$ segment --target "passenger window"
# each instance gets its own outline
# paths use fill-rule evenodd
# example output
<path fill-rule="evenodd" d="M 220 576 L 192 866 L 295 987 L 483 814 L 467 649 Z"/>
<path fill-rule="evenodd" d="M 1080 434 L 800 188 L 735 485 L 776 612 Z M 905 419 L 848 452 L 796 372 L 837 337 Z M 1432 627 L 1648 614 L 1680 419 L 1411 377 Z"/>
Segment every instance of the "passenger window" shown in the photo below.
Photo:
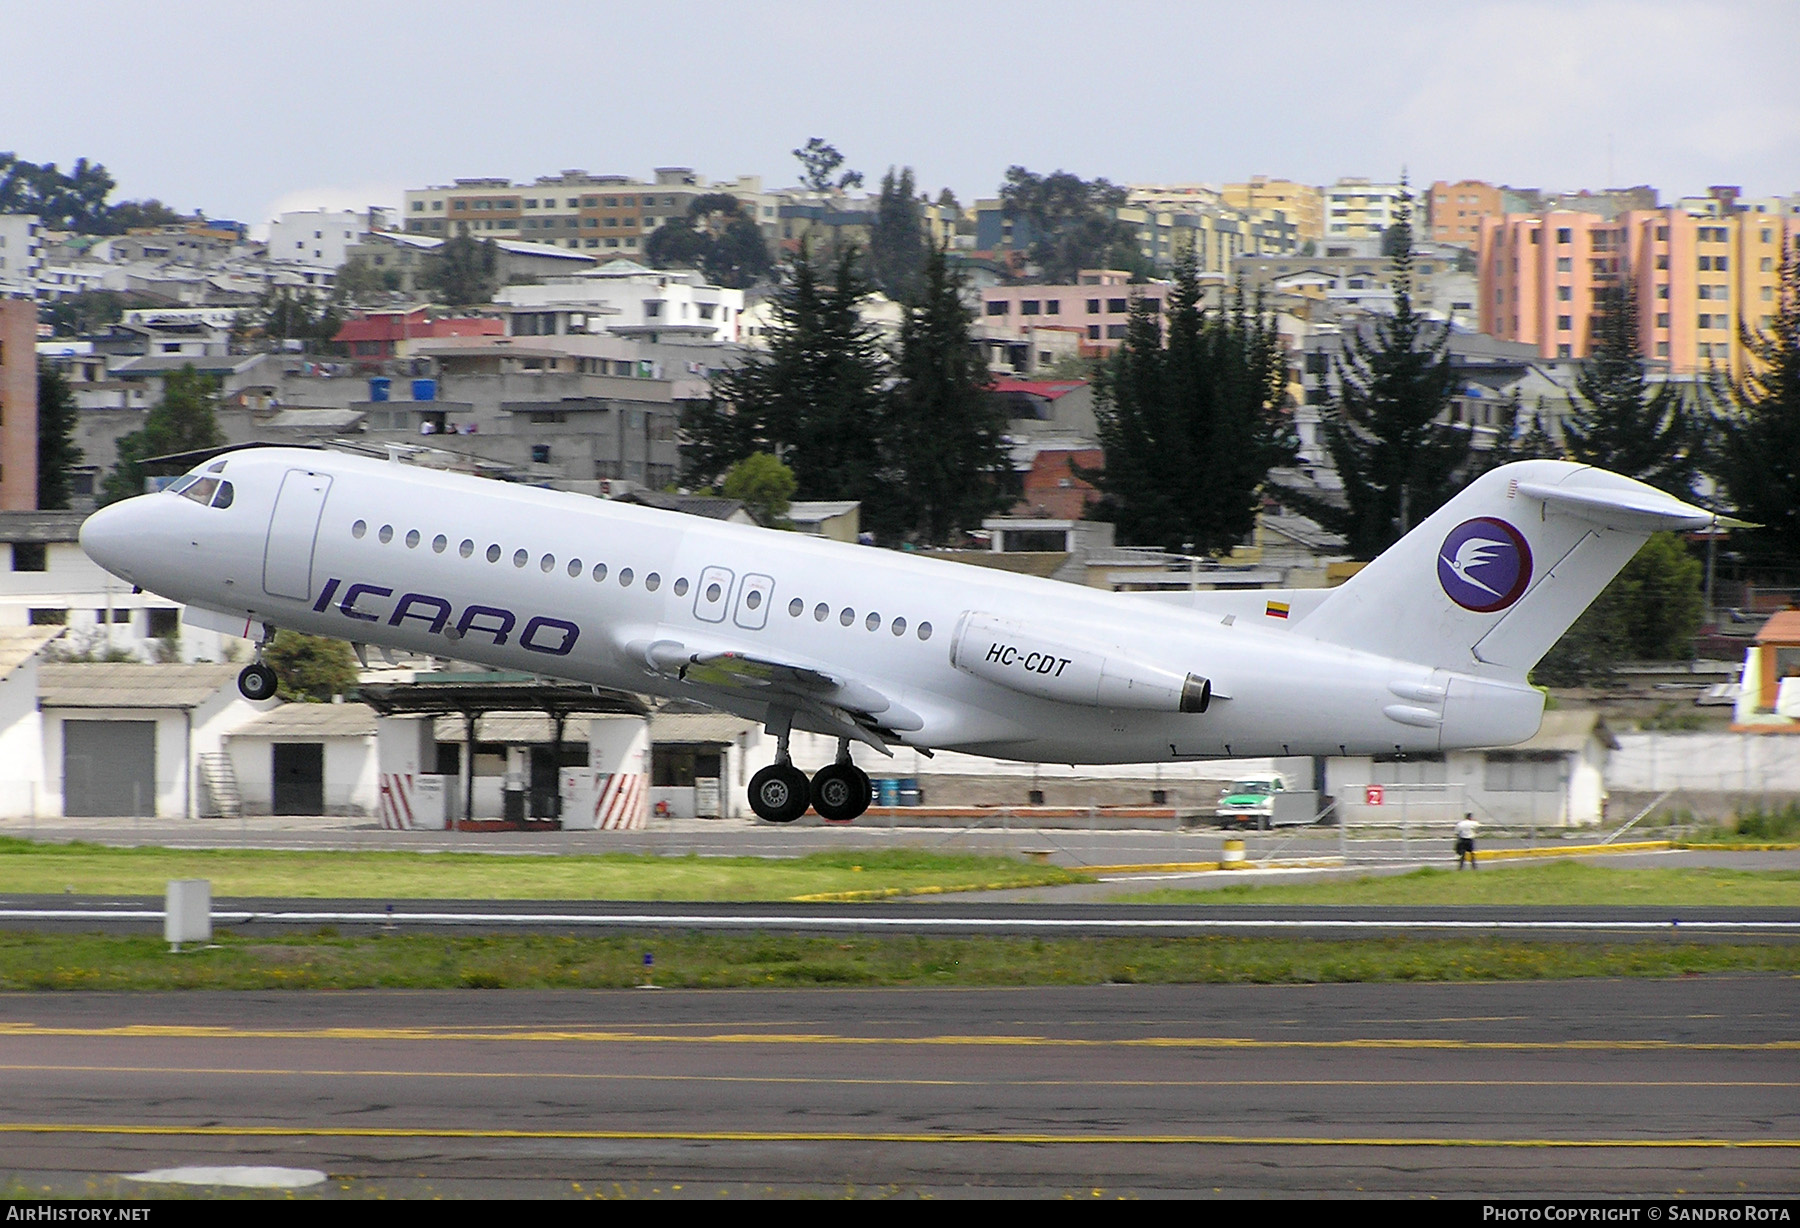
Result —
<path fill-rule="evenodd" d="M 553 555 L 547 553 L 543 555 L 540 561 L 540 570 L 547 574 L 555 569 L 555 560 Z"/>
<path fill-rule="evenodd" d="M 822 622 L 829 616 L 829 606 L 825 603 L 819 603 L 814 610 L 814 615 L 815 621 Z"/>
<path fill-rule="evenodd" d="M 407 548 L 412 549 L 417 547 L 421 540 L 421 535 L 417 529 L 408 531 L 404 540 Z"/>
<path fill-rule="evenodd" d="M 227 508 L 231 506 L 234 498 L 233 484 L 229 481 L 221 480 L 211 505 L 214 508 Z"/>
<path fill-rule="evenodd" d="M 846 627 L 850 626 L 855 620 L 855 613 L 853 609 L 849 607 L 844 607 L 840 613 L 839 618 L 840 624 Z"/>
<path fill-rule="evenodd" d="M 890 628 L 893 634 L 897 637 L 904 635 L 907 627 L 907 620 L 903 617 L 896 617 L 891 623 Z"/>
<path fill-rule="evenodd" d="M 792 599 L 789 605 L 789 612 L 791 617 L 798 617 L 804 612 L 804 601 L 797 597 Z"/>
<path fill-rule="evenodd" d="M 567 566 L 567 573 L 570 578 L 578 578 L 583 569 L 583 563 L 579 558 L 570 560 Z"/>
<path fill-rule="evenodd" d="M 919 625 L 917 632 L 918 638 L 922 641 L 931 639 L 932 629 L 930 622 L 924 622 Z"/>
<path fill-rule="evenodd" d="M 378 538 L 381 544 L 386 544 L 390 543 L 393 537 L 393 529 L 391 525 L 382 525 L 378 533 Z"/>
<path fill-rule="evenodd" d="M 498 563 L 502 553 L 501 547 L 497 544 L 490 544 L 486 552 L 487 561 L 491 563 Z"/>
<path fill-rule="evenodd" d="M 516 568 L 523 568 L 529 560 L 528 550 L 520 549 L 515 551 L 513 558 L 513 563 Z"/>
<path fill-rule="evenodd" d="M 872 632 L 879 628 L 881 620 L 880 615 L 872 612 L 867 617 L 865 621 L 866 629 Z"/>
<path fill-rule="evenodd" d="M 472 556 L 474 549 L 474 544 L 472 540 L 464 539 L 459 546 L 459 550 L 460 556 L 466 559 Z"/>
<path fill-rule="evenodd" d="M 678 596 L 685 596 L 689 588 L 689 582 L 684 578 L 678 578 L 674 585 L 674 593 Z"/>
<path fill-rule="evenodd" d="M 360 519 L 353 523 L 351 530 L 353 538 L 361 540 L 366 534 L 367 530 L 367 523 Z"/>
<path fill-rule="evenodd" d="M 432 547 L 434 553 L 443 553 L 447 548 L 448 544 L 448 540 L 444 535 L 440 534 L 434 537 Z"/>
<path fill-rule="evenodd" d="M 608 573 L 607 566 L 603 563 L 597 563 L 593 569 L 592 575 L 595 582 L 599 582 L 604 581 Z"/>
<path fill-rule="evenodd" d="M 633 580 L 633 570 L 630 568 L 623 568 L 618 574 L 618 579 L 622 587 L 629 587 Z"/>
<path fill-rule="evenodd" d="M 661 579 L 658 573 L 652 572 L 647 575 L 645 579 L 645 586 L 647 591 L 655 591 L 660 587 Z"/>

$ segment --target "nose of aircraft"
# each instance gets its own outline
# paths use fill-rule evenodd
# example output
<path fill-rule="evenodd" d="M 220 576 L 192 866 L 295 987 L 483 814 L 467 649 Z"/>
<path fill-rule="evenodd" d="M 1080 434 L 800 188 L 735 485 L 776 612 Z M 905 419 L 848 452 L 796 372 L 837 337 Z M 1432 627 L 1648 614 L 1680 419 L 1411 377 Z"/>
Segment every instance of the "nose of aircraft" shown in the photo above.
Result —
<path fill-rule="evenodd" d="M 142 535 L 134 530 L 134 522 L 140 519 L 142 498 L 134 498 L 96 511 L 83 522 L 79 535 L 80 546 L 90 558 L 109 572 L 136 583 L 136 579 L 132 574 L 134 555 L 140 557 L 143 546 Z"/>

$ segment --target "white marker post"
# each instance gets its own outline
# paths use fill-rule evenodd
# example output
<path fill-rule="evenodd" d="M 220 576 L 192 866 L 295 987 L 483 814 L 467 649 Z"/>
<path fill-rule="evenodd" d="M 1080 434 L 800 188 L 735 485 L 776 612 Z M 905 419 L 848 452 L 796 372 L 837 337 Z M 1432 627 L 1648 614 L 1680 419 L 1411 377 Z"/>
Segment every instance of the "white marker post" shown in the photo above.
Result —
<path fill-rule="evenodd" d="M 171 953 L 179 953 L 183 942 L 209 943 L 212 937 L 209 879 L 169 880 L 167 887 L 165 909 L 165 939 L 170 945 Z"/>

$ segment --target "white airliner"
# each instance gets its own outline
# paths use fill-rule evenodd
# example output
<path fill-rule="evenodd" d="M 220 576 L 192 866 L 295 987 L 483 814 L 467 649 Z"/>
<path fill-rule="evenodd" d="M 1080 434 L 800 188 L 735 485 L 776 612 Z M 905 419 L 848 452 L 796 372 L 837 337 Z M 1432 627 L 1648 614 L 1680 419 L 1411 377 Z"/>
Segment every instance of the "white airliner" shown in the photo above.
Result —
<path fill-rule="evenodd" d="M 827 819 L 852 819 L 869 805 L 869 778 L 849 760 L 849 746 L 948 748 L 1010 759 L 1078 764 L 1282 755 L 1426 752 L 1521 742 L 1537 731 L 1544 699 L 1525 676 L 1654 530 L 1702 528 L 1714 515 L 1628 478 L 1561 461 L 1518 462 L 1483 475 L 1344 585 L 1320 590 L 1122 594 L 329 451 L 269 447 L 237 451 L 199 465 L 167 490 L 106 507 L 85 521 L 80 541 L 91 558 L 126 581 L 189 605 L 189 620 L 266 641 L 279 627 L 627 691 L 691 699 L 765 723 L 778 745 L 777 762 L 751 779 L 750 805 L 764 820 L 790 822 L 811 806 Z M 786 753 L 792 727 L 839 737 L 839 761 L 807 780 Z M 259 655 L 239 678 L 245 695 L 267 698 L 277 682 Z"/>

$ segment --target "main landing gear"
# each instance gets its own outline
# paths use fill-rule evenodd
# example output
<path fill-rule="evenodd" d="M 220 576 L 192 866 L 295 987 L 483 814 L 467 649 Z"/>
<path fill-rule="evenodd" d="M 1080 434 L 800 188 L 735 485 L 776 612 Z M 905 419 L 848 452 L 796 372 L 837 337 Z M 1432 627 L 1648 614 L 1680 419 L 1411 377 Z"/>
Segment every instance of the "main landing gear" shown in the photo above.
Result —
<path fill-rule="evenodd" d="M 279 686 L 279 678 L 276 672 L 262 660 L 263 652 L 275 634 L 274 629 L 265 627 L 265 635 L 257 646 L 255 659 L 239 673 L 238 682 L 240 693 L 249 700 L 260 701 L 274 697 Z"/>
<path fill-rule="evenodd" d="M 751 808 L 760 818 L 772 823 L 790 823 L 800 818 L 810 806 L 827 822 L 848 822 L 866 811 L 872 798 L 870 777 L 850 761 L 847 740 L 840 740 L 838 761 L 815 774 L 810 781 L 803 772 L 793 766 L 789 757 L 787 731 L 778 732 L 777 762 L 756 772 L 752 777 L 748 791 Z"/>

